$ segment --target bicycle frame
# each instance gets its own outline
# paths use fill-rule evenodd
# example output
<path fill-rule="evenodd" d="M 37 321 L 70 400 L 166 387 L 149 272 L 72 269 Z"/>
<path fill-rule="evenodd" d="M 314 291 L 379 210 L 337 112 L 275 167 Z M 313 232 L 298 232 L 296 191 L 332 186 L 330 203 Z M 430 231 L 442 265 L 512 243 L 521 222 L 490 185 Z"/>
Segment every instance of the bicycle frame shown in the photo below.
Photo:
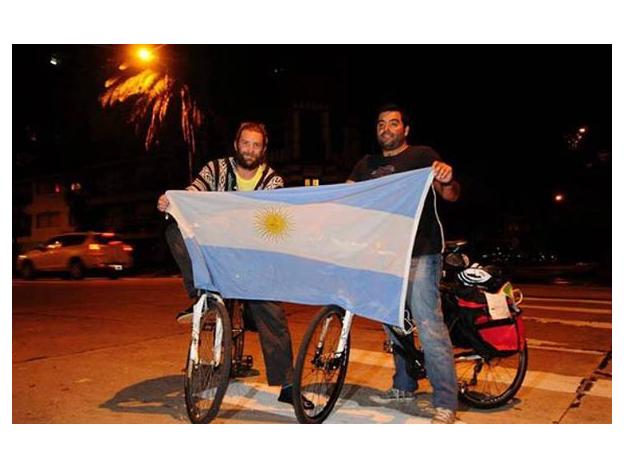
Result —
<path fill-rule="evenodd" d="M 202 312 L 208 300 L 213 300 L 222 304 L 224 304 L 223 300 L 220 295 L 213 293 L 202 293 L 199 299 L 193 307 L 193 312 L 191 338 L 191 344 L 189 348 L 189 358 L 191 362 L 195 364 L 199 362 L 199 341 L 201 321 Z M 214 354 L 216 363 L 220 361 L 221 348 L 222 326 L 221 319 L 217 318 L 216 325 L 216 340 L 214 344 Z"/>
<path fill-rule="evenodd" d="M 337 355 L 340 355 L 345 349 L 350 332 L 351 327 L 354 314 L 347 310 L 345 313 L 344 317 L 338 345 L 336 352 Z M 321 336 L 321 341 L 324 340 L 327 329 L 328 324 L 325 324 Z"/>

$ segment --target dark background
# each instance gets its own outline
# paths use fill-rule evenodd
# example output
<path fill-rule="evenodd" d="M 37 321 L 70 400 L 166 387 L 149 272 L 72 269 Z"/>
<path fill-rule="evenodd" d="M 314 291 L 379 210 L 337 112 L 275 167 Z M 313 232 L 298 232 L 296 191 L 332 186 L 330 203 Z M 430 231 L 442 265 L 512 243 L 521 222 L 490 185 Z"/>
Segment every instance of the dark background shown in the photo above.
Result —
<path fill-rule="evenodd" d="M 237 124 L 243 120 L 262 120 L 268 123 L 272 149 L 288 150 L 283 124 L 285 111 L 296 102 L 322 102 L 330 108 L 332 145 L 339 153 L 344 147 L 343 129 L 348 126 L 362 153 L 376 150 L 374 128 L 377 107 L 388 100 L 405 106 L 412 115 L 410 143 L 432 145 L 452 167 L 464 190 L 460 202 L 441 206 L 448 237 L 466 237 L 480 253 L 511 252 L 505 259 L 566 262 L 596 262 L 611 275 L 611 46 L 422 46 L 418 45 L 350 46 L 174 46 L 159 48 L 159 65 L 188 85 L 208 120 L 201 130 L 201 143 L 195 167 L 229 151 Z M 79 173 L 82 168 L 98 162 L 153 155 L 156 165 L 160 154 L 179 159 L 181 179 L 178 187 L 153 187 L 155 191 L 183 187 L 187 153 L 179 128 L 173 121 L 163 129 L 159 145 L 147 151 L 140 136 L 126 123 L 128 108 L 102 109 L 98 101 L 106 80 L 128 54 L 125 46 L 45 46 L 13 46 L 13 179 L 19 181 L 38 175 Z M 305 148 L 301 158 L 313 161 L 321 142 L 304 132 Z M 358 154 L 334 162 L 341 176 L 346 178 Z M 575 149 L 567 141 L 581 127 L 587 128 L 587 134 Z M 555 203 L 555 193 L 564 193 L 564 202 Z M 59 62 L 55 67 L 49 63 L 53 54 Z M 279 170 L 288 160 L 276 165 Z"/>

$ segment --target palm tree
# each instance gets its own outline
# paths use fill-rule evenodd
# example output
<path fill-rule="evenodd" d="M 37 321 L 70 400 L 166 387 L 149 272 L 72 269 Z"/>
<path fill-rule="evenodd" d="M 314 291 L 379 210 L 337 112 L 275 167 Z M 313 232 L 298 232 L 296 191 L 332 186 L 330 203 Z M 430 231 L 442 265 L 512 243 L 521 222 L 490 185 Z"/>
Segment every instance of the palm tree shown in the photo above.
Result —
<path fill-rule="evenodd" d="M 182 82 L 167 71 L 162 71 L 153 66 L 137 71 L 137 67 L 124 63 L 118 67 L 119 73 L 105 81 L 105 89 L 98 100 L 103 108 L 111 107 L 126 102 L 130 103 L 131 107 L 128 121 L 134 126 L 137 135 L 145 134 L 144 139 L 145 150 L 148 150 L 159 143 L 160 131 L 174 101 L 179 99 L 180 117 L 180 124 L 188 155 L 189 178 L 192 182 L 193 175 L 193 163 L 197 148 L 197 137 L 198 131 L 205 121 L 205 116 L 192 96 L 188 85 Z"/>

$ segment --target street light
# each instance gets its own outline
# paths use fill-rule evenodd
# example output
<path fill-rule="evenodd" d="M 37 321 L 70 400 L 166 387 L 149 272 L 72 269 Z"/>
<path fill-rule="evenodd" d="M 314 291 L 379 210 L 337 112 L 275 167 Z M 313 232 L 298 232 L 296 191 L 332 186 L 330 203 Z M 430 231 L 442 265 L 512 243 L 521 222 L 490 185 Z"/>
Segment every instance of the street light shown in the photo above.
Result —
<path fill-rule="evenodd" d="M 119 71 L 124 71 L 132 67 L 132 68 L 139 69 L 148 68 L 149 64 L 153 62 L 158 58 L 155 52 L 160 46 L 156 47 L 140 45 L 131 45 L 127 50 L 127 59 L 118 66 Z"/>
<path fill-rule="evenodd" d="M 149 48 L 145 47 L 141 47 L 137 50 L 136 54 L 140 60 L 147 63 L 151 62 L 154 58 L 155 57 L 153 53 Z"/>

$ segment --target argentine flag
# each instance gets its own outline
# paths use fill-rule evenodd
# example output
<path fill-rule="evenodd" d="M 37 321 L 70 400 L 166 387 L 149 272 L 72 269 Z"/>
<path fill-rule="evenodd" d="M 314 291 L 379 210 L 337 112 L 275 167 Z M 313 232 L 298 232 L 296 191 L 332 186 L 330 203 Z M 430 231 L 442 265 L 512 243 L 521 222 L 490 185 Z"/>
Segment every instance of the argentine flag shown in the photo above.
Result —
<path fill-rule="evenodd" d="M 176 219 L 191 258 L 195 288 L 219 292 L 225 298 L 283 301 L 314 305 L 336 304 L 356 314 L 381 322 L 402 327 L 412 248 L 424 202 L 433 178 L 431 167 L 351 184 L 289 188 L 272 191 L 238 192 L 212 192 L 168 191 L 169 206 L 167 211 Z"/>

